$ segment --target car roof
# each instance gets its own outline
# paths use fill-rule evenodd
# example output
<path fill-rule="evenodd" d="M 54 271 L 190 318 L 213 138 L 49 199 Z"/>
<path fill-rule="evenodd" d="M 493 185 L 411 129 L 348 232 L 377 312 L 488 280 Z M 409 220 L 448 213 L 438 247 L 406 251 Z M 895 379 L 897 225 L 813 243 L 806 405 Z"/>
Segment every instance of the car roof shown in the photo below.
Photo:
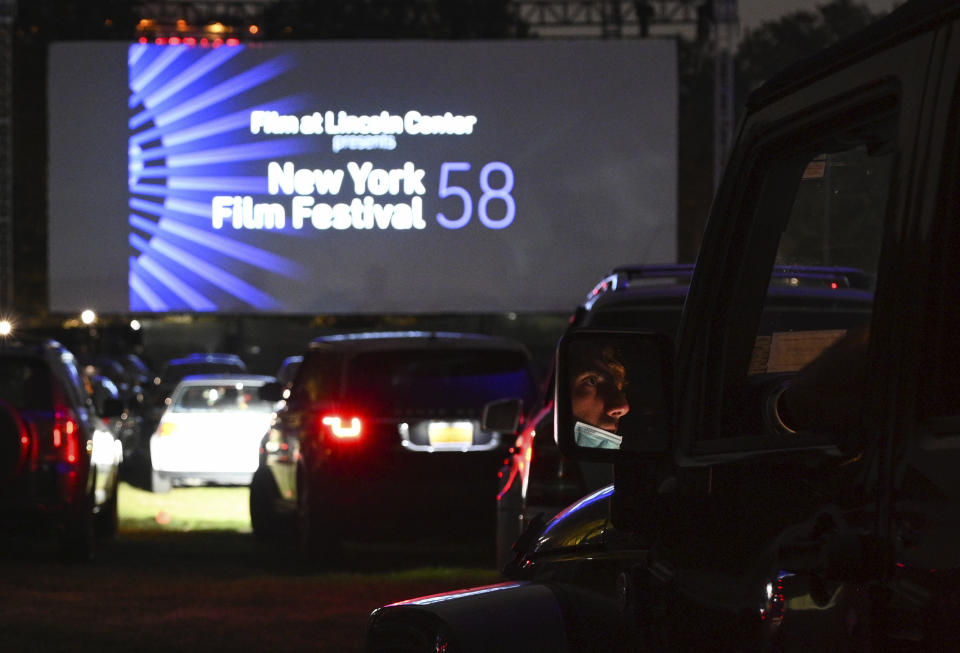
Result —
<path fill-rule="evenodd" d="M 237 374 L 229 373 L 217 374 L 196 374 L 187 376 L 180 380 L 179 385 L 196 385 L 213 384 L 225 382 L 238 382 L 267 383 L 275 381 L 275 377 L 267 375 L 243 374 Z"/>
<path fill-rule="evenodd" d="M 615 268 L 595 285 L 577 312 L 575 319 L 579 319 L 582 313 L 625 304 L 658 304 L 666 302 L 681 307 L 685 299 L 690 279 L 694 268 L 693 264 L 666 264 L 662 265 L 626 265 Z M 790 298 L 794 297 L 860 301 L 872 301 L 872 295 L 869 291 L 871 280 L 863 270 L 850 267 L 810 266 L 781 266 L 774 267 L 770 285 L 770 296 Z"/>
<path fill-rule="evenodd" d="M 797 88 L 849 65 L 854 61 L 876 54 L 879 50 L 960 15 L 960 4 L 953 0 L 910 0 L 857 33 L 816 54 L 786 67 L 750 94 L 746 103 L 747 110 L 752 110 L 787 94 Z"/>
<path fill-rule="evenodd" d="M 168 360 L 165 365 L 170 366 L 193 364 L 206 362 L 213 363 L 236 363 L 243 364 L 242 360 L 239 356 L 234 354 L 214 353 L 193 353 L 182 357 Z"/>
<path fill-rule="evenodd" d="M 332 349 L 355 352 L 363 351 L 411 349 L 427 347 L 508 349 L 529 355 L 525 346 L 520 342 L 507 338 L 471 333 L 432 331 L 395 331 L 391 332 L 358 332 L 326 335 L 313 339 L 309 344 L 310 349 Z"/>
<path fill-rule="evenodd" d="M 29 355 L 44 356 L 51 352 L 64 353 L 71 353 L 65 346 L 55 339 L 39 337 L 33 337 L 28 335 L 0 340 L 0 355 Z"/>

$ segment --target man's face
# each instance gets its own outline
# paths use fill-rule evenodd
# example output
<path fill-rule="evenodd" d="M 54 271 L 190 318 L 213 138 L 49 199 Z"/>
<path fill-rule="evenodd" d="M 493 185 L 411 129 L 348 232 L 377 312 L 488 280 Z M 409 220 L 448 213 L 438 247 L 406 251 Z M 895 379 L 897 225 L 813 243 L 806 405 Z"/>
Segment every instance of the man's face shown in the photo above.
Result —
<path fill-rule="evenodd" d="M 611 432 L 616 432 L 620 418 L 629 413 L 629 404 L 624 393 L 625 377 L 623 366 L 606 360 L 601 357 L 597 357 L 579 370 L 575 370 L 571 382 L 571 401 L 573 415 L 579 420 Z"/>

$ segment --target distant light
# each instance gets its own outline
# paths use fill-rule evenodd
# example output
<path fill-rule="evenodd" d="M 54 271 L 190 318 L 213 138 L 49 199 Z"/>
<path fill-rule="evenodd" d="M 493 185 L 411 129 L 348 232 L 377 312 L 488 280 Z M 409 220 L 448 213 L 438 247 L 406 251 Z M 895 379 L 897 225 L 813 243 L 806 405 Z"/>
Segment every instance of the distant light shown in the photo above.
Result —
<path fill-rule="evenodd" d="M 251 35 L 255 35 L 259 33 L 259 28 L 257 25 L 253 24 L 248 27 L 248 30 Z"/>
<path fill-rule="evenodd" d="M 511 321 L 515 321 L 517 318 L 517 314 L 514 312 L 509 312 L 506 314 L 506 318 Z"/>
<path fill-rule="evenodd" d="M 10 320 L 4 319 L 0 321 L 0 337 L 6 337 L 12 334 L 13 330 L 13 324 Z"/>
<path fill-rule="evenodd" d="M 232 38 L 227 38 L 225 42 L 227 46 L 238 46 L 240 43 L 239 39 L 230 37 Z"/>
<path fill-rule="evenodd" d="M 214 22 L 206 26 L 206 31 L 211 33 L 218 34 L 224 33 L 226 31 L 226 27 L 222 23 L 218 22 Z"/>
<path fill-rule="evenodd" d="M 132 319 L 130 322 L 129 326 L 132 331 L 139 331 L 142 327 L 141 323 L 136 319 Z"/>
<path fill-rule="evenodd" d="M 97 317 L 94 311 L 90 309 L 85 309 L 81 314 L 80 318 L 83 324 L 87 325 L 91 325 L 95 322 Z"/>

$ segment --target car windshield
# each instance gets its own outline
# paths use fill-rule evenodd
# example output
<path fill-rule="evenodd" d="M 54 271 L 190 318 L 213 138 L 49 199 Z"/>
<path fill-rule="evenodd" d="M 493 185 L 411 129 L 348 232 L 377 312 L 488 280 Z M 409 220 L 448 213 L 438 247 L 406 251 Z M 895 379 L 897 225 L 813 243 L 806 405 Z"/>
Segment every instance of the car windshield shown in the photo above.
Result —
<path fill-rule="evenodd" d="M 362 398 L 364 410 L 381 414 L 395 414 L 413 410 L 436 409 L 461 410 L 477 413 L 487 402 L 507 397 L 520 397 L 529 405 L 536 400 L 537 389 L 525 356 L 519 352 L 488 349 L 434 349 L 368 353 L 359 355 L 351 361 L 348 372 L 346 394 L 347 398 Z"/>
<path fill-rule="evenodd" d="M 269 412 L 273 410 L 273 403 L 260 399 L 258 390 L 261 384 L 244 383 L 239 381 L 219 384 L 203 385 L 189 385 L 181 388 L 173 400 L 171 408 L 173 412 L 213 412 L 236 411 Z"/>
<path fill-rule="evenodd" d="M 49 367 L 40 361 L 34 359 L 19 357 L 2 357 L 0 361 L 0 398 L 9 402 L 19 408 L 30 410 L 49 410 L 52 406 L 52 399 Z"/>

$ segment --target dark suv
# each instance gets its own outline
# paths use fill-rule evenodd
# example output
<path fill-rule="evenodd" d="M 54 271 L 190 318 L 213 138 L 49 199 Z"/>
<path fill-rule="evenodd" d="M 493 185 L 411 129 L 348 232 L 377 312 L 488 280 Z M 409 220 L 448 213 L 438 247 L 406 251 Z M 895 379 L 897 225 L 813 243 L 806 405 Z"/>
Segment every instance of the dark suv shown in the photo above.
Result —
<path fill-rule="evenodd" d="M 510 582 L 395 604 L 375 611 L 369 622 L 367 650 L 630 651 L 955 651 L 960 633 L 960 535 L 960 274 L 960 5 L 954 0 L 911 0 L 857 35 L 778 74 L 751 95 L 714 201 L 675 338 L 635 329 L 615 333 L 582 329 L 563 338 L 557 358 L 556 432 L 563 455 L 614 464 L 615 484 L 568 507 L 530 539 L 509 571 Z M 776 311 L 770 282 L 774 265 L 800 264 L 852 266 L 865 272 L 867 314 L 826 324 L 806 320 L 807 312 Z M 616 425 L 592 423 L 570 375 L 582 354 L 599 349 L 623 369 L 609 375 L 627 390 L 638 380 L 647 390 Z"/>
<path fill-rule="evenodd" d="M 549 399 L 518 434 L 504 466 L 499 472 L 500 488 L 497 497 L 497 566 L 501 569 L 517 555 L 514 547 L 520 534 L 537 518 L 548 520 L 577 499 L 613 482 L 613 468 L 611 464 L 572 459 L 561 454 L 554 435 L 553 390 L 551 386 Z M 612 330 L 639 329 L 671 335 L 675 335 L 694 268 L 693 264 L 647 264 L 617 267 L 598 282 L 572 316 L 567 333 L 585 328 Z M 798 326 L 841 322 L 847 324 L 864 322 L 869 315 L 872 296 L 868 291 L 871 281 L 862 270 L 846 267 L 774 266 L 770 279 L 768 307 L 784 321 L 790 320 Z"/>
<path fill-rule="evenodd" d="M 95 552 L 95 535 L 112 536 L 117 530 L 117 489 L 119 464 L 122 456 L 121 446 L 96 413 L 93 402 L 71 353 L 57 342 L 48 340 L 34 342 L 9 340 L 0 343 L 0 432 L 0 513 L 6 525 L 18 527 L 52 526 L 58 534 L 67 558 L 90 559 Z M 107 401 L 104 416 L 119 414 L 123 404 Z"/>
<path fill-rule="evenodd" d="M 493 496 L 495 474 L 513 435 L 482 429 L 484 406 L 502 398 L 520 398 L 528 408 L 533 407 L 539 393 L 533 360 L 525 347 L 511 340 L 477 335 L 435 332 L 403 332 L 399 333 L 359 333 L 321 337 L 311 342 L 289 391 L 280 384 L 265 387 L 261 393 L 272 400 L 287 398 L 261 448 L 261 461 L 251 485 L 250 504 L 254 533 L 272 533 L 285 519 L 296 515 L 302 543 L 307 550 L 333 549 L 339 540 L 364 535 L 427 539 L 439 532 L 446 536 L 460 529 L 493 531 L 494 513 L 488 497 Z"/>

